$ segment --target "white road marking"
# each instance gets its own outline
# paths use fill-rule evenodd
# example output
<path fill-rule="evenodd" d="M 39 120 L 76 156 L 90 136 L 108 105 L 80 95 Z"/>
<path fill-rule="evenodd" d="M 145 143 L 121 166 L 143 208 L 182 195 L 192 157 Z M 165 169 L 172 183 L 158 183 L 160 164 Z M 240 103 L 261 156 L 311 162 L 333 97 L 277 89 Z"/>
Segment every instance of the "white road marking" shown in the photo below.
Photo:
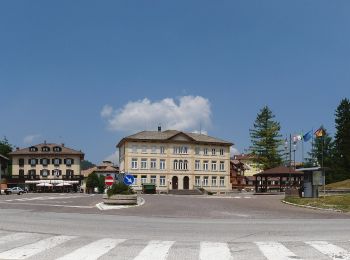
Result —
<path fill-rule="evenodd" d="M 203 242 L 202 241 L 200 248 L 200 260 L 233 260 L 233 258 L 231 254 L 227 244 L 225 243 L 224 243 Z"/>
<path fill-rule="evenodd" d="M 236 196 L 233 198 L 237 199 L 241 199 L 241 197 L 240 196 Z"/>
<path fill-rule="evenodd" d="M 123 239 L 102 239 L 97 241 L 96 241 L 87 245 L 76 250 L 71 253 L 57 259 L 58 260 L 69 260 L 73 259 L 76 260 L 95 260 L 107 253 L 114 248 L 114 247 L 123 242 L 127 240 Z"/>
<path fill-rule="evenodd" d="M 32 234 L 28 233 L 14 233 L 16 234 L 11 234 L 0 237 L 0 244 L 9 243 L 7 242 L 12 242 L 23 239 L 28 238 L 32 236 Z"/>
<path fill-rule="evenodd" d="M 245 196 L 247 197 L 243 197 L 246 199 L 251 199 L 253 197 Z"/>
<path fill-rule="evenodd" d="M 76 238 L 73 236 L 54 236 L 37 242 L 19 247 L 0 253 L 0 259 L 11 259 L 15 260 L 20 259 L 26 259 L 40 253 L 57 246 L 61 244 L 74 238 Z"/>
<path fill-rule="evenodd" d="M 0 202 L 0 204 L 5 204 L 16 205 L 20 205 L 37 206 L 42 206 L 59 207 L 76 208 L 82 208 L 91 209 L 96 207 L 94 206 L 82 206 L 68 205 L 52 204 L 47 204 L 31 203 L 17 203 L 13 204 L 13 203 Z"/>
<path fill-rule="evenodd" d="M 290 260 L 301 259 L 292 252 L 290 250 L 280 243 L 271 241 L 272 242 L 257 242 L 255 243 L 263 254 L 268 260 Z"/>
<path fill-rule="evenodd" d="M 304 242 L 307 244 L 311 246 L 320 252 L 326 255 L 332 259 L 339 259 L 346 260 L 350 260 L 350 252 L 342 248 L 335 245 L 329 243 L 325 241 L 312 241 L 310 242 Z"/>
<path fill-rule="evenodd" d="M 164 260 L 167 258 L 169 250 L 175 242 L 176 241 L 151 241 L 139 254 L 134 260 Z"/>

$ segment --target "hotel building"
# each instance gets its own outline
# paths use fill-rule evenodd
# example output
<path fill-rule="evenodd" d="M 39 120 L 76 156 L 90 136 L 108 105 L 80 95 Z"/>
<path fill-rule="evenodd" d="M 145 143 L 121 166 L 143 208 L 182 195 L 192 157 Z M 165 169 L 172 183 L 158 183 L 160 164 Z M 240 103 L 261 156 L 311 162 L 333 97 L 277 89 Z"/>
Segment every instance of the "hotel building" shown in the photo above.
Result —
<path fill-rule="evenodd" d="M 121 172 L 126 172 L 133 175 L 135 179 L 133 187 L 136 190 L 142 190 L 142 183 L 152 183 L 156 184 L 157 190 L 161 192 L 168 192 L 174 190 L 193 190 L 197 188 L 202 188 L 215 194 L 219 194 L 231 190 L 230 177 L 230 148 L 233 144 L 232 143 L 202 134 L 189 133 L 173 130 L 162 131 L 160 127 L 157 131 L 145 131 L 123 138 L 118 144 L 120 160 L 120 168 Z"/>

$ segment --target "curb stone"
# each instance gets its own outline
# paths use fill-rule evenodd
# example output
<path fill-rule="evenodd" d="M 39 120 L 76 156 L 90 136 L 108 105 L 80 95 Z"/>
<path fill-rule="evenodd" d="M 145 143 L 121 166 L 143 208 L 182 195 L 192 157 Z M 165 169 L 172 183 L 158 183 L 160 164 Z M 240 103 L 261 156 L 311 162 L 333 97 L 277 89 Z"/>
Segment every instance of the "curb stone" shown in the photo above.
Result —
<path fill-rule="evenodd" d="M 321 208 L 312 206 L 302 205 L 297 204 L 288 202 L 284 200 L 282 200 L 282 203 L 293 206 L 304 208 L 312 209 L 314 210 L 329 211 L 343 213 L 347 213 L 343 211 L 342 210 L 332 209 Z"/>

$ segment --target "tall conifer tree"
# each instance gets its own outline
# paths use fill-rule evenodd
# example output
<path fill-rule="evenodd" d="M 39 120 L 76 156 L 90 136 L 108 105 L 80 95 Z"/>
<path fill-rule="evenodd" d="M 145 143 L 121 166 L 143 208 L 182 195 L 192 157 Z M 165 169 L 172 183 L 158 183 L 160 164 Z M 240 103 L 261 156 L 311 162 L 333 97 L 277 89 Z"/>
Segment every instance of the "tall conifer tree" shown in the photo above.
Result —
<path fill-rule="evenodd" d="M 275 117 L 270 109 L 266 106 L 261 109 L 259 114 L 258 114 L 254 124 L 254 128 L 250 129 L 251 145 L 250 149 L 255 156 L 258 163 L 262 165 L 263 169 L 267 169 L 279 166 L 282 162 L 280 152 L 280 146 L 282 142 L 280 131 L 280 123 L 274 120 Z"/>
<path fill-rule="evenodd" d="M 342 180 L 350 178 L 350 103 L 349 99 L 345 98 L 340 103 L 336 110 L 335 115 L 336 132 L 335 137 L 336 174 L 338 180 Z"/>

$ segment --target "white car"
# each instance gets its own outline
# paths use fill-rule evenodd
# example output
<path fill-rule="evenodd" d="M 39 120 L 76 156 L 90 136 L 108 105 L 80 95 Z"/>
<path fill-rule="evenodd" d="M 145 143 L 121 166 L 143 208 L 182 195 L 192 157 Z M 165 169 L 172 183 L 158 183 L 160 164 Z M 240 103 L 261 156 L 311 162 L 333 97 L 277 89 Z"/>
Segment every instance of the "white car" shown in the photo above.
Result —
<path fill-rule="evenodd" d="M 5 194 L 7 195 L 14 194 L 20 195 L 26 192 L 21 188 L 19 187 L 12 187 L 14 188 L 9 188 L 5 190 Z"/>

